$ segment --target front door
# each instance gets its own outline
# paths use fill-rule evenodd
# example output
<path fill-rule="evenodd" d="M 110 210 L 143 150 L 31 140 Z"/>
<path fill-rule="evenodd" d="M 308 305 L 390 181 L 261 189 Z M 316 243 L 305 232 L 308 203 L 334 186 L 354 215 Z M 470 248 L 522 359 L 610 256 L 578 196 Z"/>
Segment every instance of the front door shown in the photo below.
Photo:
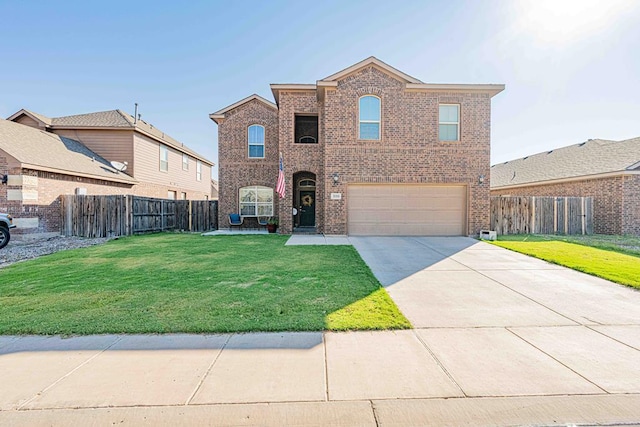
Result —
<path fill-rule="evenodd" d="M 300 191 L 300 220 L 299 225 L 302 227 L 311 227 L 315 226 L 315 191 Z"/>

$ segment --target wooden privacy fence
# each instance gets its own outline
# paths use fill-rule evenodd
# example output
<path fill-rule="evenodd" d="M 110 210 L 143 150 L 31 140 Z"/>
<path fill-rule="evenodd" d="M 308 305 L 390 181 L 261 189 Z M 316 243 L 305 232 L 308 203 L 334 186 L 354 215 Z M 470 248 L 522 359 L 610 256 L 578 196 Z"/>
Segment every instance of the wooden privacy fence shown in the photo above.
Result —
<path fill-rule="evenodd" d="M 127 195 L 100 196 L 78 195 L 61 195 L 62 234 L 66 236 L 95 237 L 112 237 L 168 230 L 175 230 L 199 232 L 217 229 L 217 201 L 198 201 L 161 199 Z"/>
<path fill-rule="evenodd" d="M 591 197 L 491 197 L 491 229 L 500 234 L 593 234 L 593 201 Z"/>

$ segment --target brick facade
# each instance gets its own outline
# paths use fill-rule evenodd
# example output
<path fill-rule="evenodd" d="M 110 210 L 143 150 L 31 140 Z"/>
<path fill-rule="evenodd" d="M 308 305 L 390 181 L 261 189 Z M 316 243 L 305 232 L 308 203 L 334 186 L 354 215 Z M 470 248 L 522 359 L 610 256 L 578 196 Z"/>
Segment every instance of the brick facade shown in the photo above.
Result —
<path fill-rule="evenodd" d="M 629 234 L 640 235 L 640 175 L 620 175 L 611 177 L 542 185 L 535 185 L 504 189 L 496 189 L 491 191 L 491 196 L 523 196 L 592 197 L 594 208 L 594 232 L 598 234 Z"/>
<path fill-rule="evenodd" d="M 293 221 L 292 208 L 300 204 L 295 191 L 295 181 L 305 178 L 310 178 L 316 180 L 316 203 L 315 203 L 317 231 L 321 233 L 325 232 L 324 221 L 325 212 L 324 211 L 325 199 L 320 196 L 325 188 L 323 164 L 324 156 L 324 142 L 322 130 L 319 129 L 318 144 L 304 144 L 296 143 L 294 135 L 295 118 L 296 114 L 318 115 L 320 108 L 315 91 L 291 91 L 280 94 L 278 117 L 279 121 L 279 145 L 283 155 L 286 179 L 286 197 L 280 200 L 280 232 L 285 233 L 291 233 L 293 229 Z"/>
<path fill-rule="evenodd" d="M 8 213 L 15 217 L 18 227 L 12 231 L 18 234 L 50 232 L 60 232 L 61 226 L 60 195 L 75 194 L 76 188 L 85 188 L 87 194 L 98 195 L 130 194 L 132 186 L 127 184 L 54 173 L 25 169 L 8 169 L 9 175 L 19 175 L 23 177 L 31 177 L 30 183 L 21 185 L 9 185 L 0 187 L 0 211 Z M 37 196 L 35 200 L 7 200 L 7 190 L 25 190 L 34 191 Z"/>
<path fill-rule="evenodd" d="M 337 201 L 328 200 L 331 192 L 347 193 L 347 185 L 351 183 L 454 183 L 467 185 L 469 193 L 467 210 L 468 234 L 475 234 L 489 225 L 489 182 L 479 184 L 479 175 L 489 176 L 490 160 L 490 96 L 486 94 L 430 92 L 410 92 L 405 90 L 402 82 L 371 66 L 338 82 L 337 89 L 327 91 L 323 117 L 325 132 L 325 166 L 324 183 L 326 189 L 325 232 L 329 234 L 347 234 L 347 198 Z M 373 93 L 381 98 L 381 139 L 377 141 L 358 140 L 358 97 Z M 460 104 L 461 118 L 461 136 L 459 142 L 440 142 L 438 135 L 438 110 L 440 102 Z M 337 186 L 332 183 L 332 173 L 339 173 L 340 180 Z"/>
<path fill-rule="evenodd" d="M 229 224 L 228 213 L 239 212 L 239 188 L 256 185 L 276 188 L 279 152 L 278 147 L 278 111 L 256 100 L 253 100 L 235 109 L 227 114 L 223 123 L 219 128 L 219 141 L 233 141 L 233 143 L 219 144 L 219 215 L 218 222 L 223 228 Z M 248 158 L 248 127 L 254 124 L 265 126 L 265 150 L 263 159 Z M 246 218 L 244 222 L 245 227 L 256 228 L 258 224 L 256 218 Z M 274 202 L 274 215 L 278 217 L 278 204 Z"/>
<path fill-rule="evenodd" d="M 475 234 L 489 225 L 490 123 L 491 98 L 496 92 L 458 88 L 450 90 L 430 87 L 408 88 L 403 76 L 375 64 L 367 64 L 335 80 L 335 84 L 322 86 L 300 85 L 274 91 L 278 109 L 270 108 L 267 103 L 255 99 L 229 107 L 210 116 L 219 124 L 219 180 L 220 220 L 221 228 L 228 224 L 227 213 L 238 212 L 238 188 L 247 185 L 265 185 L 274 188 L 278 172 L 278 151 L 283 153 L 286 181 L 286 197 L 278 201 L 280 233 L 291 233 L 294 226 L 292 208 L 297 205 L 296 179 L 316 177 L 316 232 L 330 234 L 347 234 L 348 185 L 361 183 L 416 184 L 453 184 L 465 186 L 467 194 L 466 234 Z M 359 140 L 359 97 L 370 94 L 381 98 L 380 140 Z M 443 103 L 460 104 L 460 140 L 455 142 L 440 141 L 438 133 L 439 107 Z M 253 123 L 265 124 L 267 131 L 266 143 L 267 157 L 263 160 L 248 159 L 246 128 Z M 295 143 L 295 115 L 318 116 L 318 142 L 314 144 Z M 331 193 L 341 193 L 341 200 L 331 200 Z M 332 180 L 335 173 L 340 177 L 337 184 Z M 254 224 L 245 220 L 245 226 L 250 227 Z"/>

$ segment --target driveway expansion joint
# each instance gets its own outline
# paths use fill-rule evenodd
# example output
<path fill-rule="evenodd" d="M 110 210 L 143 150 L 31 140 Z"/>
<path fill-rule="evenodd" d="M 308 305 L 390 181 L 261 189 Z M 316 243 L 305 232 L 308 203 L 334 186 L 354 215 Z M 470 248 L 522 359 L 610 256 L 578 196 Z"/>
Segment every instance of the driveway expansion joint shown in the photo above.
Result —
<path fill-rule="evenodd" d="M 539 351 L 547 356 L 574 373 L 593 385 L 607 394 L 611 394 L 612 393 L 605 389 L 604 388 L 575 370 L 552 355 L 532 343 L 509 328 L 505 328 L 506 330 L 514 335 L 526 343 Z"/>
<path fill-rule="evenodd" d="M 464 397 L 468 397 L 467 393 L 464 391 L 460 385 L 439 359 L 436 355 L 429 347 L 425 341 L 415 332 L 415 329 L 412 329 L 413 334 L 417 339 L 424 347 L 434 360 L 439 367 L 445 374 L 449 379 L 458 389 Z"/>

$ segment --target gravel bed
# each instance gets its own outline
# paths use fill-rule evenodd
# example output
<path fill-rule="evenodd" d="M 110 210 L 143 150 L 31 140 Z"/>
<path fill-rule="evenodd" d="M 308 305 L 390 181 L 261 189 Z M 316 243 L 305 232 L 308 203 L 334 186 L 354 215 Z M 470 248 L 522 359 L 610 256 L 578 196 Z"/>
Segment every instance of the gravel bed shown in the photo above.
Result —
<path fill-rule="evenodd" d="M 0 250 L 0 269 L 17 262 L 35 258 L 60 251 L 91 246 L 104 243 L 110 239 L 106 238 L 92 238 L 66 237 L 58 235 L 41 237 L 40 236 L 16 235 L 12 235 L 9 244 L 4 248 Z"/>

